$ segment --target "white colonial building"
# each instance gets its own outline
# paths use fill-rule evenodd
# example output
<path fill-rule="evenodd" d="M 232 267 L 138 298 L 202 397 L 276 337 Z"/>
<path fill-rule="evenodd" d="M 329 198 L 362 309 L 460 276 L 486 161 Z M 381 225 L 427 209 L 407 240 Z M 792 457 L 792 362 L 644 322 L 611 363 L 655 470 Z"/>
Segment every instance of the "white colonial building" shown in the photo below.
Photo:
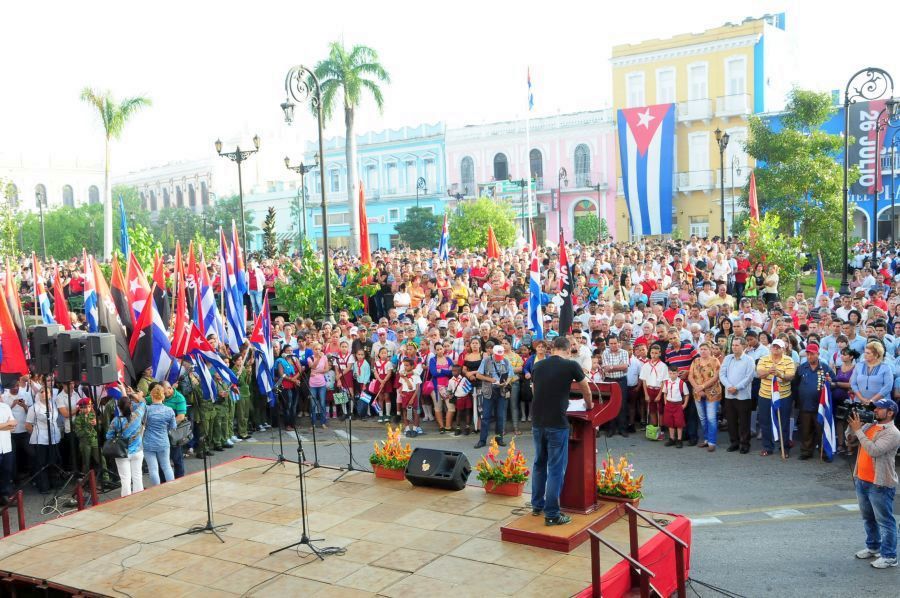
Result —
<path fill-rule="evenodd" d="M 0 178 L 10 185 L 10 199 L 19 210 L 38 210 L 37 197 L 39 193 L 46 198 L 46 206 L 50 208 L 62 206 L 76 206 L 91 203 L 100 203 L 102 199 L 104 172 L 103 165 L 82 160 L 63 159 L 54 157 L 36 158 L 31 157 L 0 155 Z"/>
<path fill-rule="evenodd" d="M 183 207 L 198 211 L 213 204 L 215 200 L 214 184 L 226 164 L 219 164 L 211 158 L 197 160 L 174 162 L 137 171 L 113 178 L 114 184 L 134 187 L 140 196 L 142 208 L 151 212 L 168 207 Z"/>

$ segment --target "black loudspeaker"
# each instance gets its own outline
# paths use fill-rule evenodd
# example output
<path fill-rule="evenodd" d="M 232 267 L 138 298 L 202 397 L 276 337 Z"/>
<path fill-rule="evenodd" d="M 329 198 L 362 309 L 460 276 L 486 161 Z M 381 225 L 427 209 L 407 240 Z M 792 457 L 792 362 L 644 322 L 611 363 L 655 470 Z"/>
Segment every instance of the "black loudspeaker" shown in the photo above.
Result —
<path fill-rule="evenodd" d="M 80 382 L 92 386 L 99 386 L 115 382 L 118 378 L 116 357 L 117 359 L 116 344 L 114 335 L 109 333 L 90 333 L 80 339 L 81 371 Z"/>
<path fill-rule="evenodd" d="M 41 376 L 53 374 L 56 364 L 57 355 L 56 338 L 58 334 L 64 330 L 63 326 L 56 324 L 46 324 L 32 327 L 31 344 L 31 354 L 34 373 Z"/>
<path fill-rule="evenodd" d="M 457 491 L 463 489 L 472 470 L 466 455 L 462 452 L 434 449 L 419 447 L 414 450 L 405 471 L 405 476 L 408 481 L 416 486 L 434 487 Z"/>
<path fill-rule="evenodd" d="M 80 381 L 81 370 L 80 343 L 80 339 L 86 335 L 83 331 L 72 330 L 59 332 L 56 337 L 56 380 L 64 383 Z"/>

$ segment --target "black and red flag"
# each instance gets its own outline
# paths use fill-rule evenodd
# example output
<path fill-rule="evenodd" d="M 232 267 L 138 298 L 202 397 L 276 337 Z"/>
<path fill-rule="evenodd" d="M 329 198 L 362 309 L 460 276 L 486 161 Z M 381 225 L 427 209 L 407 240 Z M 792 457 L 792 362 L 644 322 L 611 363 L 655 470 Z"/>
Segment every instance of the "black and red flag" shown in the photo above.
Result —
<path fill-rule="evenodd" d="M 559 326 L 559 333 L 562 335 L 569 334 L 574 317 L 573 294 L 573 284 L 570 265 L 567 257 L 564 236 L 561 230 L 560 232 L 559 263 L 560 297 L 563 301 L 560 307 Z"/>
<path fill-rule="evenodd" d="M 121 322 L 124 326 L 128 337 L 130 339 L 134 326 L 134 321 L 128 299 L 127 286 L 121 269 L 116 254 L 113 254 L 110 286 L 111 296 Z"/>
<path fill-rule="evenodd" d="M 164 326 L 168 329 L 170 312 L 169 309 L 168 297 L 166 291 L 166 280 L 163 261 L 161 257 L 157 255 L 154 260 L 154 264 L 152 297 Z"/>
<path fill-rule="evenodd" d="M 88 259 L 93 260 L 93 268 L 97 298 L 98 322 L 100 331 L 110 333 L 114 336 L 116 344 L 117 362 L 117 369 L 122 380 L 127 384 L 134 384 L 138 378 L 135 373 L 129 348 L 129 338 L 118 312 L 116 303 L 99 266 L 92 255 Z"/>

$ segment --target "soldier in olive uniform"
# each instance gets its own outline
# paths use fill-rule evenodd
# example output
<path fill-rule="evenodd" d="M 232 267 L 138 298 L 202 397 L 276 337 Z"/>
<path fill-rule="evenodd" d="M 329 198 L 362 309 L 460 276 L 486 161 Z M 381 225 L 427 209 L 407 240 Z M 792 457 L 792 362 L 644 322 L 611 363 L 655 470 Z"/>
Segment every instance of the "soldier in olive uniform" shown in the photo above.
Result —
<path fill-rule="evenodd" d="M 214 450 L 220 452 L 233 446 L 228 440 L 226 433 L 226 421 L 229 411 L 234 408 L 227 403 L 231 402 L 231 390 L 229 381 L 225 380 L 216 372 L 213 375 L 217 397 L 216 402 L 209 411 L 213 414 L 211 444 Z"/>
<path fill-rule="evenodd" d="M 193 372 L 193 364 L 185 360 L 181 363 L 184 371 L 178 382 L 179 390 L 190 406 L 192 419 L 195 423 L 198 434 L 196 434 L 197 441 L 195 456 L 199 458 L 212 455 L 211 448 L 212 444 L 213 404 L 210 400 L 204 398 L 200 384 L 199 377 Z"/>
<path fill-rule="evenodd" d="M 247 351 L 243 357 L 238 357 L 233 364 L 233 370 L 238 373 L 240 398 L 235 407 L 237 437 L 242 440 L 250 439 L 249 421 L 252 402 L 250 387 L 253 376 L 253 360 L 251 352 Z"/>

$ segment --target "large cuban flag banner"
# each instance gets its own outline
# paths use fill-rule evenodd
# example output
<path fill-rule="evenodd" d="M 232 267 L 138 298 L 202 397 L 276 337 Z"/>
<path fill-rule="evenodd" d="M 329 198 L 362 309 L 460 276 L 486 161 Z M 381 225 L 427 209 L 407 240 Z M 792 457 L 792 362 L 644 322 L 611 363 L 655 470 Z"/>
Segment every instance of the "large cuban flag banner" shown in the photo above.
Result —
<path fill-rule="evenodd" d="M 618 110 L 618 131 L 624 192 L 628 208 L 633 235 L 663 235 L 672 233 L 672 209 L 675 139 L 675 104 L 661 104 L 650 106 Z"/>

